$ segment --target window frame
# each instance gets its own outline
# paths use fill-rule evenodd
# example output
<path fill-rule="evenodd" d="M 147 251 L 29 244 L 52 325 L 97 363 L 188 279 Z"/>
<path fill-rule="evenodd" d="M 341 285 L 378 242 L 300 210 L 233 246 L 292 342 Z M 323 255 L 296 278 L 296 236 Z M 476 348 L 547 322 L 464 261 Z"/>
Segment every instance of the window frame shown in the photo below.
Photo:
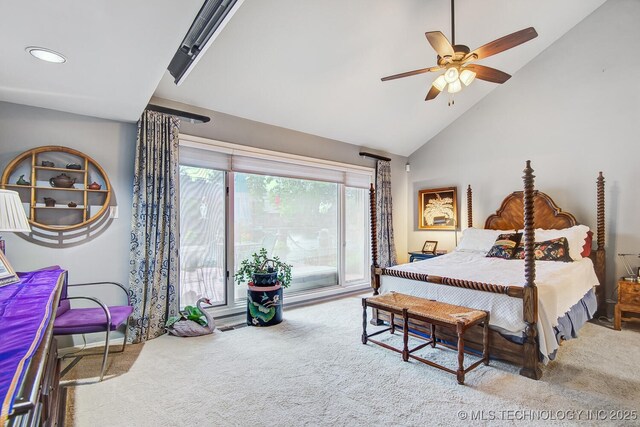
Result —
<path fill-rule="evenodd" d="M 286 296 L 285 305 L 340 295 L 366 289 L 370 286 L 370 268 L 365 268 L 363 280 L 346 281 L 346 187 L 365 188 L 362 186 L 348 185 L 349 173 L 354 173 L 356 177 L 369 176 L 369 182 L 373 182 L 374 168 L 360 166 L 262 149 L 223 142 L 195 136 L 180 134 L 179 146 L 211 151 L 230 156 L 237 154 L 258 159 L 273 160 L 296 165 L 309 165 L 327 169 L 333 169 L 345 175 L 344 182 L 337 182 L 338 198 L 337 266 L 338 278 L 336 285 L 294 292 Z M 233 274 L 238 267 L 234 264 L 234 251 L 235 247 L 234 224 L 235 202 L 234 198 L 235 172 L 232 167 L 233 160 L 229 160 L 227 169 L 211 166 L 199 165 L 223 172 L 226 189 L 225 202 L 225 264 L 226 268 L 225 304 L 211 307 L 214 314 L 221 317 L 238 314 L 246 309 L 246 298 L 238 299 L 236 294 L 239 290 L 233 279 Z M 370 218 L 365 218 L 365 260 L 370 258 Z M 289 178 L 306 179 L 288 176 L 283 176 Z M 237 171 L 244 173 L 254 173 L 245 171 Z M 183 164 L 193 166 L 187 162 Z M 216 165 L 225 164 L 221 162 Z"/>

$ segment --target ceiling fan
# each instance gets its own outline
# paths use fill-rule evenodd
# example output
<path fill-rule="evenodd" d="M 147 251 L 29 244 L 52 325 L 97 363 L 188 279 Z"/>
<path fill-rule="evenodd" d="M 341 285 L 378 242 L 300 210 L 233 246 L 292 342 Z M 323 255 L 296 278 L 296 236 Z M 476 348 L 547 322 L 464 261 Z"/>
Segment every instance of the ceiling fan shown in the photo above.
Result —
<path fill-rule="evenodd" d="M 439 31 L 425 32 L 426 38 L 437 54 L 437 66 L 410 71 L 385 77 L 380 80 L 385 81 L 431 72 L 437 72 L 443 70 L 445 72 L 434 80 L 425 100 L 426 101 L 436 98 L 440 92 L 446 88 L 449 93 L 454 94 L 462 90 L 463 86 L 468 86 L 476 78 L 490 82 L 501 84 L 507 81 L 512 76 L 496 69 L 474 63 L 475 61 L 489 57 L 524 43 L 538 36 L 535 29 L 531 27 L 512 33 L 484 45 L 472 51 L 466 45 L 455 45 L 454 0 L 451 0 L 451 20 L 452 38 L 450 43 L 444 34 Z M 453 99 L 448 103 L 453 105 Z"/>

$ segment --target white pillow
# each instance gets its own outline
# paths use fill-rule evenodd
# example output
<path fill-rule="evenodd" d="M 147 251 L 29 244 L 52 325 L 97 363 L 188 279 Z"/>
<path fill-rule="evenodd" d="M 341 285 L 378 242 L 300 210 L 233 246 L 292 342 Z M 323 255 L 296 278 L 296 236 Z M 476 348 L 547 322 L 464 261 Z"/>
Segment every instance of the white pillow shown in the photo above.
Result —
<path fill-rule="evenodd" d="M 577 225 L 572 227 L 558 230 L 552 229 L 535 229 L 535 242 L 541 242 L 562 237 L 566 237 L 569 247 L 569 255 L 574 261 L 578 261 L 582 260 L 582 252 L 589 227 L 584 225 Z"/>
<path fill-rule="evenodd" d="M 456 249 L 457 251 L 474 252 L 481 252 L 485 254 L 491 249 L 499 235 L 507 233 L 513 233 L 515 230 L 494 230 L 488 229 L 468 228 L 463 231 L 461 240 Z"/>

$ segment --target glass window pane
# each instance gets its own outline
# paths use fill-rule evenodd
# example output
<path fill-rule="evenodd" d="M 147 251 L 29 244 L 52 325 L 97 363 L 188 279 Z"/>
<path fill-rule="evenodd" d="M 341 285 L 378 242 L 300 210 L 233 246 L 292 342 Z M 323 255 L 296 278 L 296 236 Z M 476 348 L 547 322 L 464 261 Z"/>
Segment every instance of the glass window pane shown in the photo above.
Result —
<path fill-rule="evenodd" d="M 292 292 L 338 284 L 338 184 L 306 180 L 238 173 L 234 177 L 234 223 L 235 255 L 234 264 L 237 268 L 242 260 L 263 247 L 267 250 L 270 256 L 279 256 L 281 260 L 293 265 L 292 274 L 293 280 L 286 292 Z M 246 297 L 246 285 L 242 285 L 236 293 L 238 299 Z"/>
<path fill-rule="evenodd" d="M 180 306 L 194 305 L 200 297 L 208 297 L 214 305 L 224 304 L 226 300 L 225 279 L 225 181 L 224 172 L 210 169 L 180 165 Z"/>
<path fill-rule="evenodd" d="M 369 278 L 369 261 L 370 257 L 368 249 L 369 233 L 368 193 L 365 189 L 345 187 L 345 280 L 347 283 L 357 281 L 362 282 Z"/>

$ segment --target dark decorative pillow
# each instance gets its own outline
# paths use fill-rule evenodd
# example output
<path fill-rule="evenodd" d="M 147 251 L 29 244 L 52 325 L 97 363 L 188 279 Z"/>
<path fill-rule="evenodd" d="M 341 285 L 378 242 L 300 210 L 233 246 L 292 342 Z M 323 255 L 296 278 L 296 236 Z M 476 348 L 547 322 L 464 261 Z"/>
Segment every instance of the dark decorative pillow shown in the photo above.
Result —
<path fill-rule="evenodd" d="M 500 234 L 497 238 L 493 246 L 489 251 L 486 256 L 489 257 L 495 257 L 499 258 L 508 259 L 512 258 L 513 254 L 519 243 L 522 237 L 522 233 L 510 233 L 508 234 Z"/>
<path fill-rule="evenodd" d="M 566 237 L 562 237 L 542 242 L 536 242 L 534 245 L 534 259 L 542 261 L 554 261 L 571 262 L 574 260 L 570 257 L 569 250 L 569 246 Z M 524 259 L 524 245 L 522 244 L 516 248 L 513 258 L 516 259 Z"/>

